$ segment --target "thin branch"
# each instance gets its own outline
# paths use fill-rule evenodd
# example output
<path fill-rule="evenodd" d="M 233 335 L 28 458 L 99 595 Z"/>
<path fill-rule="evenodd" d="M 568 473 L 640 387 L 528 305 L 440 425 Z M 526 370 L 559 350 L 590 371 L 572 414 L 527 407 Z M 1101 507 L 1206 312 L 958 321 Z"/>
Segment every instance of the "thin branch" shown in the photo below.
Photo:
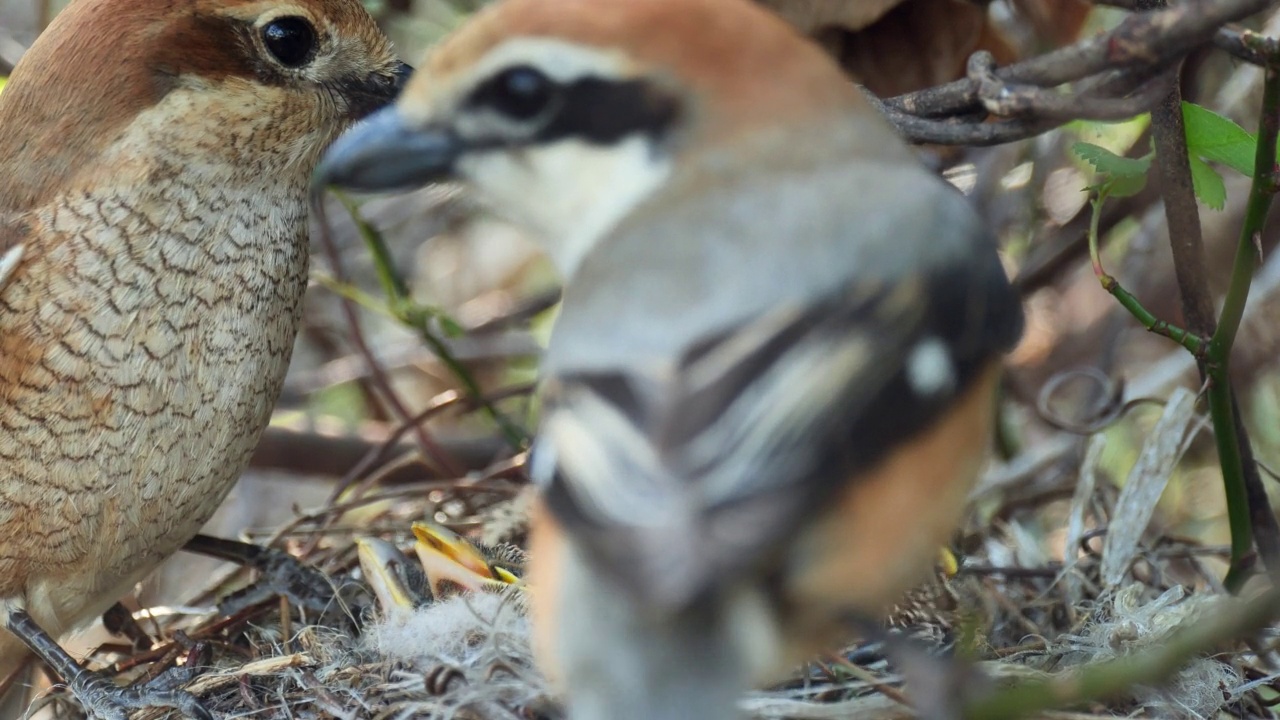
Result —
<path fill-rule="evenodd" d="M 408 421 L 411 416 L 395 392 L 381 364 L 366 342 L 355 305 L 351 298 L 340 295 L 340 307 L 349 331 L 348 338 L 368 364 L 371 381 L 381 397 L 401 423 Z M 313 209 L 319 230 L 318 237 L 330 264 L 334 278 L 341 283 L 346 283 L 340 255 L 331 233 L 322 202 L 317 198 Z M 412 433 L 425 457 L 429 458 L 448 474 L 458 477 L 462 472 L 460 465 L 433 441 L 426 429 L 415 423 L 412 427 Z"/>
<path fill-rule="evenodd" d="M 349 434 L 339 434 L 271 426 L 264 434 L 251 459 L 251 467 L 285 472 L 327 483 L 349 471 L 368 454 L 378 450 L 382 441 Z M 509 448 L 497 435 L 486 435 L 435 438 L 438 444 L 459 463 L 464 474 L 485 468 Z M 453 480 L 458 476 L 419 463 L 383 481 L 392 484 L 428 479 Z M 411 444 L 398 446 L 398 450 L 415 449 Z"/>
<path fill-rule="evenodd" d="M 1165 10 L 1132 14 L 1107 33 L 1096 35 L 1055 51 L 1008 66 L 997 71 L 998 77 L 1007 82 L 1051 88 L 1106 71 L 1129 66 L 1155 66 L 1164 64 L 1183 56 L 1211 39 L 1219 27 L 1248 17 L 1269 8 L 1270 0 L 1221 0 L 1183 4 Z M 922 117 L 935 117 L 975 110 L 979 104 L 978 85 L 973 79 L 963 79 L 937 87 L 888 99 L 885 105 L 906 113 Z"/>
<path fill-rule="evenodd" d="M 1140 113 L 1151 99 L 1149 81 L 1193 50 L 1210 42 L 1223 42 L 1235 53 L 1255 57 L 1266 41 L 1234 30 L 1219 38 L 1223 26 L 1267 9 L 1269 0 L 1220 0 L 1180 4 L 1163 10 L 1133 13 L 1109 32 L 1086 38 L 1072 45 L 986 73 L 881 101 L 881 109 L 907 138 L 916 142 L 976 145 L 998 144 L 1032 137 L 1071 119 L 1115 119 Z M 988 123 L 989 111 L 1001 119 Z"/>
<path fill-rule="evenodd" d="M 1232 26 L 1228 26 L 1217 31 L 1214 36 L 1213 43 L 1215 47 L 1241 60 L 1263 67 L 1276 65 L 1276 58 L 1280 58 L 1280 42 L 1273 38 L 1266 37 L 1252 31 Z"/>
<path fill-rule="evenodd" d="M 1098 225 L 1106 199 L 1105 191 L 1092 201 L 1091 223 L 1088 235 L 1089 254 L 1095 275 L 1104 289 L 1109 293 L 1144 326 L 1147 331 L 1167 338 L 1181 345 L 1196 357 L 1202 356 L 1207 342 L 1204 337 L 1160 319 L 1144 307 L 1138 299 L 1123 287 L 1115 277 L 1105 272 L 1101 262 Z"/>
<path fill-rule="evenodd" d="M 399 322 L 414 330 L 440 361 L 455 377 L 467 393 L 496 425 L 515 450 L 521 450 L 528 442 L 527 432 L 504 414 L 493 404 L 485 401 L 482 389 L 467 367 L 452 353 L 447 343 L 433 327 L 433 323 L 441 324 L 453 322 L 433 309 L 414 302 L 405 282 L 396 268 L 380 232 L 362 216 L 357 205 L 341 193 L 335 193 L 348 212 L 371 254 L 378 276 L 392 313 Z"/>
<path fill-rule="evenodd" d="M 1218 329 L 1207 277 L 1201 225 L 1190 169 L 1180 90 L 1176 82 L 1170 86 L 1168 95 L 1152 110 L 1152 130 L 1177 284 L 1188 329 L 1203 337 L 1213 337 Z M 1213 381 L 1212 361 L 1203 356 L 1196 358 L 1202 381 L 1208 378 L 1208 397 L 1223 480 L 1231 538 L 1231 558 L 1224 584 L 1231 589 L 1238 588 L 1249 574 L 1254 540 L 1255 523 L 1250 501 L 1251 493 L 1242 458 L 1249 450 L 1242 451 L 1242 443 L 1248 444 L 1233 407 L 1231 390 L 1225 373 Z M 1211 344 L 1206 355 L 1213 353 Z"/>
<path fill-rule="evenodd" d="M 1109 86 L 1110 82 L 1099 82 L 1098 86 L 1073 95 L 1032 85 L 1023 85 L 1006 82 L 997 76 L 994 56 L 981 50 L 970 57 L 967 75 L 978 83 L 978 96 L 984 108 L 993 115 L 1004 116 L 1032 115 L 1043 120 L 1067 121 L 1082 117 L 1098 120 L 1124 120 L 1147 111 L 1154 102 L 1164 94 L 1167 81 L 1162 76 L 1138 84 L 1134 94 L 1122 97 L 1101 96 L 1104 88 Z M 1133 81 L 1129 76 L 1117 75 L 1114 82 Z"/>

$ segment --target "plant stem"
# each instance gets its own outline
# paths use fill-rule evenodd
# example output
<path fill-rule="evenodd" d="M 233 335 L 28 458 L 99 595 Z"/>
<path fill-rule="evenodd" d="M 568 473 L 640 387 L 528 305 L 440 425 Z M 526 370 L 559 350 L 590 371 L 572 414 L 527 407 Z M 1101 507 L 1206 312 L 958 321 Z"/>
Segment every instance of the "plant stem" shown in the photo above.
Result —
<path fill-rule="evenodd" d="M 1229 377 L 1231 352 L 1243 315 L 1254 271 L 1258 263 L 1255 241 L 1261 232 L 1277 189 L 1274 182 L 1277 134 L 1280 130 L 1280 74 L 1271 66 L 1265 70 L 1264 96 L 1257 141 L 1254 171 L 1243 224 L 1237 245 L 1230 283 L 1216 330 L 1210 340 L 1204 367 L 1209 380 L 1208 396 L 1228 497 L 1228 510 L 1233 529 L 1240 520 L 1241 504 L 1248 512 L 1249 498 L 1243 479 L 1246 470 L 1236 434 L 1238 413 L 1235 408 Z M 1259 549 L 1268 568 L 1280 561 L 1280 541 L 1271 532 L 1265 540 L 1259 537 Z M 1225 582 L 1228 589 L 1237 589 L 1244 579 L 1234 562 Z M 1258 517 L 1264 510 L 1274 528 L 1275 522 L 1268 505 L 1262 508 L 1254 508 L 1253 516 Z M 1233 531 L 1233 561 L 1236 555 L 1236 544 Z M 1252 522 L 1247 513 L 1243 521 Z"/>
<path fill-rule="evenodd" d="M 467 394 L 497 426 L 509 444 L 516 450 L 522 450 L 527 442 L 527 434 L 487 400 L 478 383 L 466 367 L 452 353 L 445 342 L 431 327 L 433 318 L 444 321 L 439 312 L 416 303 L 409 294 L 408 286 L 396 269 L 389 250 L 380 232 L 363 218 L 356 204 L 340 193 L 336 193 L 348 212 L 369 249 L 377 275 L 387 297 L 392 314 L 402 323 L 416 330 L 424 342 L 457 379 Z"/>
<path fill-rule="evenodd" d="M 1092 214 L 1088 236 L 1089 251 L 1094 271 L 1103 288 L 1115 297 L 1121 306 L 1130 312 L 1148 331 L 1173 340 L 1197 357 L 1202 357 L 1206 346 L 1205 340 L 1197 335 L 1158 318 L 1143 306 L 1138 299 L 1124 288 L 1116 278 L 1106 273 L 1101 263 L 1099 244 L 1099 221 L 1107 196 L 1105 189 L 1092 202 Z"/>
<path fill-rule="evenodd" d="M 1196 359 L 1201 378 L 1208 388 L 1208 401 L 1222 472 L 1231 536 L 1231 557 L 1225 585 L 1233 589 L 1240 587 L 1252 569 L 1255 543 L 1268 565 L 1280 564 L 1280 529 L 1266 499 L 1266 493 L 1255 464 L 1244 460 L 1252 457 L 1248 434 L 1232 401 L 1232 390 L 1227 373 L 1210 360 L 1206 342 L 1206 352 Z M 1166 97 L 1152 109 L 1152 128 L 1171 249 L 1187 329 L 1202 337 L 1211 338 L 1219 332 L 1207 279 L 1200 221 L 1191 177 L 1180 90 L 1175 80 Z M 1233 288 L 1247 297 L 1247 275 L 1243 288 L 1233 279 Z"/>

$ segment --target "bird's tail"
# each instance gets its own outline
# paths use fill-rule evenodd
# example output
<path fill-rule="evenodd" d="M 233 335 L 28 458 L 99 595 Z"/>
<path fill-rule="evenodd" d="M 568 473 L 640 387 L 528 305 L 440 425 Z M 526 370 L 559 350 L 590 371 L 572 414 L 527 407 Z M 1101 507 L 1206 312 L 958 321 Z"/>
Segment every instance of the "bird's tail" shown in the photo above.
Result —
<path fill-rule="evenodd" d="M 738 702 L 752 681 L 754 652 L 771 652 L 770 620 L 752 607 L 753 603 L 743 595 L 723 594 L 699 600 L 677 612 L 648 610 L 584 564 L 579 553 L 569 552 L 555 640 L 562 670 L 570 720 L 739 720 Z"/>

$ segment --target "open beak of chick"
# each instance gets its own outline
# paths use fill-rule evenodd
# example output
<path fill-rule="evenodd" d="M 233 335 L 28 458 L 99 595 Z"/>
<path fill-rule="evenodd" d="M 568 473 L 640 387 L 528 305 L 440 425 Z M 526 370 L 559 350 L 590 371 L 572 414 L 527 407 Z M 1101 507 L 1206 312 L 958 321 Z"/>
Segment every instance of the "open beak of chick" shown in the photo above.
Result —
<path fill-rule="evenodd" d="M 412 527 L 415 537 L 415 551 L 420 562 L 414 563 L 392 543 L 373 537 L 356 538 L 357 556 L 364 576 L 385 614 L 417 609 L 434 599 L 438 600 L 458 592 L 501 592 L 513 586 L 522 586 L 519 570 L 523 562 L 513 554 L 520 551 L 489 550 L 478 547 L 445 527 L 432 522 L 415 522 Z"/>
<path fill-rule="evenodd" d="M 425 522 L 414 522 L 412 529 L 416 539 L 415 549 L 427 578 L 427 582 L 433 595 L 439 599 L 452 585 L 468 591 L 501 591 L 520 582 L 520 578 L 512 571 L 494 563 L 485 553 L 462 537 L 437 523 Z"/>

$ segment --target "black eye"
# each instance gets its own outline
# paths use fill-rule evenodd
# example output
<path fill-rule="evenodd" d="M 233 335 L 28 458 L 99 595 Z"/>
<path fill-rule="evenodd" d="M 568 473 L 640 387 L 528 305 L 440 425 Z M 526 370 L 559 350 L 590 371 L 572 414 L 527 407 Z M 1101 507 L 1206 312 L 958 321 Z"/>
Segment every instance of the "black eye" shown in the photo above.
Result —
<path fill-rule="evenodd" d="M 552 101 L 556 90 L 555 84 L 543 74 L 534 68 L 526 66 L 519 66 L 504 71 L 489 83 L 487 104 L 496 111 L 517 120 L 530 120 L 544 111 Z"/>
<path fill-rule="evenodd" d="M 262 28 L 262 36 L 265 47 L 284 66 L 292 68 L 300 67 L 310 60 L 314 53 L 316 42 L 316 34 L 310 23 L 303 18 L 290 16 L 273 20 Z"/>

